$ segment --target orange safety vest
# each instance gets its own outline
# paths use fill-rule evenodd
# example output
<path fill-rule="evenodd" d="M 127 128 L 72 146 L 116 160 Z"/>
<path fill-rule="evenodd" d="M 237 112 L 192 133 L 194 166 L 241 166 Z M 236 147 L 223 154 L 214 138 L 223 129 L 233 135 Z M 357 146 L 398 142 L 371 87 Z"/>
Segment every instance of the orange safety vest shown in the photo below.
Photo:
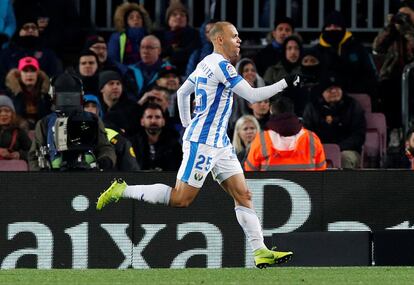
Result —
<path fill-rule="evenodd" d="M 257 134 L 250 146 L 249 153 L 244 165 L 246 171 L 259 171 L 282 170 L 326 170 L 326 164 L 325 155 L 322 143 L 315 133 L 302 128 L 299 135 L 295 140 L 293 149 L 276 149 L 271 139 L 269 130 L 263 131 Z M 279 138 L 283 140 L 283 136 Z"/>

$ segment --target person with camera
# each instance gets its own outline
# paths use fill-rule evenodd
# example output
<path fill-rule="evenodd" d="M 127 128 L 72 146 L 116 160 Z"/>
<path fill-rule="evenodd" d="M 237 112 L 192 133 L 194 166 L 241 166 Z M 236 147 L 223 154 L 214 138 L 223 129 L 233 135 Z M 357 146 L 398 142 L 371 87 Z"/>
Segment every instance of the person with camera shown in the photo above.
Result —
<path fill-rule="evenodd" d="M 89 112 L 83 111 L 82 100 L 83 92 L 82 83 L 80 79 L 68 73 L 64 73 L 53 79 L 51 83 L 55 108 L 54 112 L 37 122 L 35 130 L 35 136 L 29 152 L 29 168 L 31 171 L 44 170 L 58 170 L 62 171 L 69 170 L 108 170 L 114 167 L 116 160 L 116 155 L 114 149 L 107 139 L 104 126 L 101 120 L 95 115 Z"/>
<path fill-rule="evenodd" d="M 414 60 L 414 0 L 403 0 L 398 11 L 395 15 L 390 15 L 388 20 L 388 25 L 378 34 L 373 43 L 373 51 L 374 57 L 379 68 L 379 77 L 380 85 L 378 97 L 378 111 L 385 113 L 387 120 L 387 124 L 390 129 L 401 127 L 401 78 L 404 66 Z"/>

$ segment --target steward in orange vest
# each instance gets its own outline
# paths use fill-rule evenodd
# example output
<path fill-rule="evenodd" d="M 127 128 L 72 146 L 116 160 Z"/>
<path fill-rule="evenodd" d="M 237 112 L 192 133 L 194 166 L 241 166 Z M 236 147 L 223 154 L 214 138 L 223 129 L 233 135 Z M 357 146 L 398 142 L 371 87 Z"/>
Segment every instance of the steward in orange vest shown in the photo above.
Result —
<path fill-rule="evenodd" d="M 325 170 L 326 166 L 325 155 L 321 141 L 316 134 L 304 128 L 296 115 L 292 112 L 293 106 L 288 99 L 283 97 L 272 103 L 271 111 L 272 115 L 266 126 L 266 130 L 257 134 L 250 146 L 249 153 L 244 165 L 245 171 L 295 170 Z"/>

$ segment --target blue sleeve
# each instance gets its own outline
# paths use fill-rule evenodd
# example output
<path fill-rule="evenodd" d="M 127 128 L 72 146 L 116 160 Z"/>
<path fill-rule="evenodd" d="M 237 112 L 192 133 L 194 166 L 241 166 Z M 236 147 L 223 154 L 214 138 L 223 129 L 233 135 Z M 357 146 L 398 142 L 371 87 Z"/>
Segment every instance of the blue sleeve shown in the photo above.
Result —
<path fill-rule="evenodd" d="M 243 79 L 237 72 L 233 65 L 230 62 L 226 61 L 221 61 L 219 64 L 219 66 L 224 75 L 225 79 L 229 82 L 230 86 L 230 88 L 232 88 Z"/>
<path fill-rule="evenodd" d="M 109 58 L 114 61 L 120 62 L 120 51 L 119 47 L 120 35 L 118 32 L 116 32 L 111 35 L 107 45 L 108 51 L 108 58 Z"/>

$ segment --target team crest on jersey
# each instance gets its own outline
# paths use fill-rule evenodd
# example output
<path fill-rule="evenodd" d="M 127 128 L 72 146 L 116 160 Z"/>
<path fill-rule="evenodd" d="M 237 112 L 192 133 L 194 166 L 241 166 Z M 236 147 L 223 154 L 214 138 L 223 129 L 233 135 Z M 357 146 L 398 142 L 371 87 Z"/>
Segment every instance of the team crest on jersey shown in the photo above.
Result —
<path fill-rule="evenodd" d="M 226 69 L 230 77 L 234 77 L 237 76 L 237 72 L 234 67 L 234 66 L 229 63 L 228 65 L 227 63 Z"/>
<path fill-rule="evenodd" d="M 194 175 L 194 179 L 197 181 L 201 181 L 203 178 L 203 174 L 198 172 L 195 172 Z"/>

